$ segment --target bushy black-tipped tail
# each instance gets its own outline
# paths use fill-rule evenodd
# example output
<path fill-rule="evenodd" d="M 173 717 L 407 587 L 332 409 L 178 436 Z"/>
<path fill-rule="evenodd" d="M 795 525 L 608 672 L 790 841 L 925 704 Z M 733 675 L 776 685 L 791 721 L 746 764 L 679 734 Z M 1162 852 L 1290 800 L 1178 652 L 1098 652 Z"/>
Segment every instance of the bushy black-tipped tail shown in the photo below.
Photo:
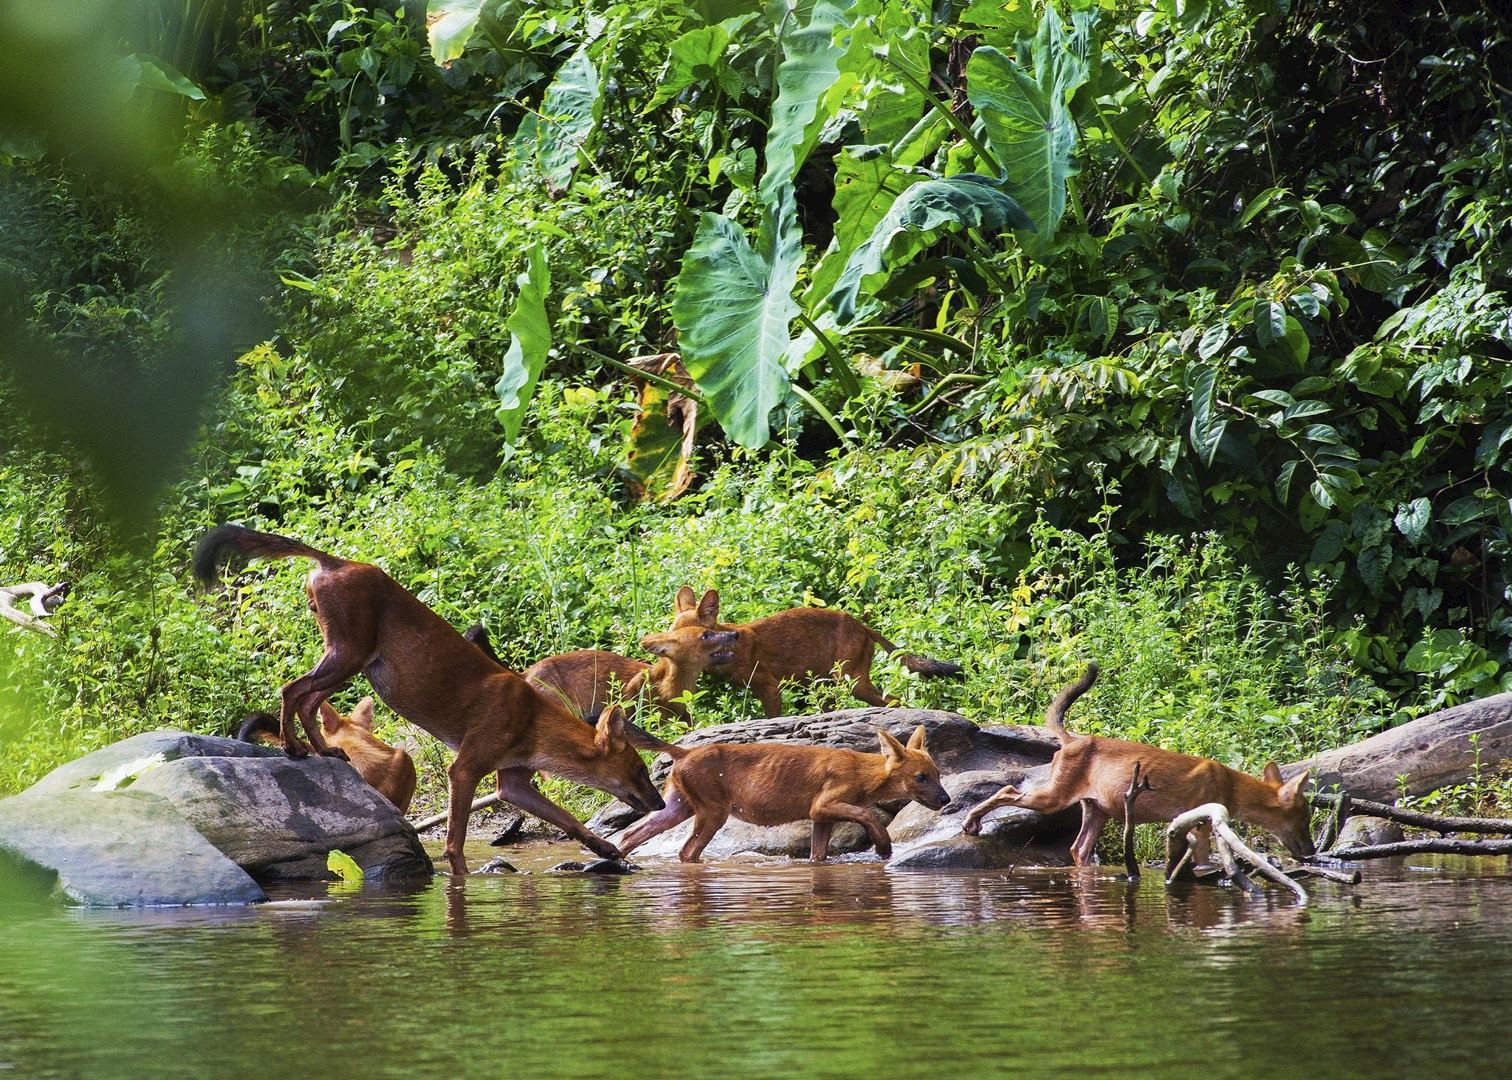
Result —
<path fill-rule="evenodd" d="M 266 712 L 257 712 L 248 715 L 242 723 L 235 736 L 237 740 L 248 743 L 264 743 L 282 746 L 281 727 L 278 718 Z"/>
<path fill-rule="evenodd" d="M 926 678 L 945 678 L 955 680 L 964 680 L 966 676 L 962 665 L 956 663 L 934 659 L 921 654 L 903 653 L 896 656 L 906 669 Z"/>
<path fill-rule="evenodd" d="M 1070 706 L 1094 684 L 1099 672 L 1097 664 L 1089 663 L 1082 676 L 1074 682 L 1063 688 L 1050 704 L 1045 719 L 1045 726 L 1059 737 L 1064 738 L 1070 735 L 1064 724 L 1064 717 Z"/>
<path fill-rule="evenodd" d="M 491 638 L 489 632 L 483 624 L 479 623 L 471 626 L 464 631 L 462 636 L 476 647 L 498 665 L 504 666 L 502 661 L 497 655 L 491 643 Z"/>
<path fill-rule="evenodd" d="M 278 559 L 300 557 L 313 559 L 326 569 L 341 565 L 345 561 L 295 540 L 274 534 L 258 532 L 235 524 L 223 524 L 206 533 L 197 544 L 192 561 L 193 575 L 200 584 L 207 587 L 214 582 L 218 567 L 232 555 L 247 559 Z"/>

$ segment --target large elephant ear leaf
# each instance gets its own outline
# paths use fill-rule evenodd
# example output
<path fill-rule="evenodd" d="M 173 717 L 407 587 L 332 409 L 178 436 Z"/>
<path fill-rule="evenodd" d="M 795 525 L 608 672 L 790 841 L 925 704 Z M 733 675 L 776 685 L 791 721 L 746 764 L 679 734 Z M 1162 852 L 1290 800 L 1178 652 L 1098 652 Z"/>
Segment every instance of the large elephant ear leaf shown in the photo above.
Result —
<path fill-rule="evenodd" d="M 504 371 L 495 387 L 500 403 L 496 415 L 504 431 L 506 442 L 512 444 L 517 437 L 550 348 L 550 326 L 544 304 L 550 288 L 550 274 L 544 245 L 537 244 L 527 251 L 527 268 L 517 277 L 518 293 L 514 308 L 506 323 L 512 340 L 504 358 Z"/>
<path fill-rule="evenodd" d="M 814 147 L 828 113 L 824 106 L 841 75 L 839 63 L 847 50 L 834 42 L 835 32 L 843 24 L 851 0 L 818 0 L 807 23 L 786 29 L 782 35 L 783 59 L 777 70 L 778 94 L 772 108 L 771 122 L 765 148 L 766 167 L 759 188 L 763 201 L 773 206 L 780 189 L 791 188 L 796 173 Z"/>
<path fill-rule="evenodd" d="M 1071 96 L 1089 77 L 1094 13 L 1078 13 L 1070 35 L 1052 7 L 1047 7 L 1034 40 L 1020 39 L 1019 56 L 1032 60 L 1032 72 L 994 47 L 985 46 L 976 50 L 967 66 L 968 98 L 983 122 L 989 145 L 1004 170 L 1009 189 L 1032 218 L 1038 235 L 1031 246 L 1048 244 L 1056 232 L 1065 210 L 1067 180 L 1078 172 L 1074 156 L 1078 133 L 1069 106 Z"/>
<path fill-rule="evenodd" d="M 952 177 L 931 179 L 907 188 L 894 202 L 850 258 L 827 300 L 842 327 L 853 319 L 860 299 L 874 290 L 888 274 L 918 254 L 942 234 L 969 228 L 991 234 L 1007 229 L 1030 229 L 1033 225 L 1023 208 L 992 179 L 967 173 Z"/>
<path fill-rule="evenodd" d="M 445 64 L 461 56 L 479 21 L 485 0 L 431 0 L 427 10 L 428 34 L 431 53 L 436 64 Z"/>
<path fill-rule="evenodd" d="M 551 193 L 556 196 L 567 189 L 578 163 L 580 151 L 584 151 L 598 129 L 602 106 L 602 95 L 598 71 L 585 44 L 577 49 L 559 69 L 545 93 L 538 112 L 527 115 L 514 136 L 515 146 L 538 165 Z"/>
<path fill-rule="evenodd" d="M 721 215 L 705 213 L 677 280 L 671 311 L 678 330 L 684 365 L 727 435 L 742 446 L 758 450 L 770 440 L 769 413 L 786 396 L 789 382 L 785 359 L 791 345 L 790 324 L 800 310 L 792 295 L 802 257 L 791 188 L 777 194 L 778 206 L 770 210 L 756 249 L 738 224 Z"/>

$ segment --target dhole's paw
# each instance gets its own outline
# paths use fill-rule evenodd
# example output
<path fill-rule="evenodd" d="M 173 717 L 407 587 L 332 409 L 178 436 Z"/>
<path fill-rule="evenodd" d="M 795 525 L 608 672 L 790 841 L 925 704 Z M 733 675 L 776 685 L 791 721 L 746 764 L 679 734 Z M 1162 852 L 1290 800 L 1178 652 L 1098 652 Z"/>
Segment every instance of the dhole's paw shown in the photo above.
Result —
<path fill-rule="evenodd" d="M 309 753 L 309 748 L 300 743 L 295 742 L 291 742 L 286 744 L 284 748 L 286 756 L 290 759 L 295 760 L 301 760 L 307 757 Z"/>
<path fill-rule="evenodd" d="M 880 844 L 876 845 L 876 853 L 884 860 L 889 860 L 892 854 L 892 845 L 889 843 L 885 844 Z"/>
<path fill-rule="evenodd" d="M 619 861 L 624 861 L 618 847 L 612 843 L 599 837 L 594 837 L 594 841 L 586 845 L 590 850 L 604 859 Z"/>
<path fill-rule="evenodd" d="M 969 818 L 963 822 L 961 827 L 964 834 L 970 836 L 978 836 L 981 831 L 981 824 L 980 819 Z"/>
<path fill-rule="evenodd" d="M 349 755 L 343 750 L 337 747 L 329 746 L 320 751 L 320 755 L 324 757 L 333 758 L 344 761 L 350 761 Z"/>

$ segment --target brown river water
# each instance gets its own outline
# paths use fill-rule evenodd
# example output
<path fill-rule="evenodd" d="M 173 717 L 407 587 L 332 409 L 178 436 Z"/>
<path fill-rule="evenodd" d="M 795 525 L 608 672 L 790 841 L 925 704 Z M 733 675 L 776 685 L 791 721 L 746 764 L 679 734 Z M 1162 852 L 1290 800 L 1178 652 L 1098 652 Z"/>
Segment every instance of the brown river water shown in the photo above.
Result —
<path fill-rule="evenodd" d="M 443 879 L 402 891 L 323 884 L 285 891 L 258 908 L 96 912 L 0 902 L 0 1078 L 19 1077 L 880 1077 L 1068 1076 L 1251 1077 L 1512 1076 L 1512 880 L 1505 860 L 1428 857 L 1367 864 L 1359 887 L 1312 881 L 1309 907 L 1276 892 L 1256 901 L 1210 885 L 1166 891 L 1157 869 L 1133 886 L 1112 869 L 950 873 L 892 872 L 865 856 L 824 865 L 752 858 L 695 866 L 652 861 L 625 878 L 542 872 L 579 850 L 547 845 L 504 852 L 527 873 Z M 497 852 L 482 846 L 468 852 L 475 866 Z"/>

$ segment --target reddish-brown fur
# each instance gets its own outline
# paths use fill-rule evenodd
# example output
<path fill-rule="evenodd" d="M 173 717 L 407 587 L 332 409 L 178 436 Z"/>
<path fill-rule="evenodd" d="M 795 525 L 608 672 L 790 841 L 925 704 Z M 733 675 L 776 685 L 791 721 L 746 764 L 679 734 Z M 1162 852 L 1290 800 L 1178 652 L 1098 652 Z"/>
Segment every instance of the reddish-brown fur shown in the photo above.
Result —
<path fill-rule="evenodd" d="M 1275 763 L 1267 764 L 1263 780 L 1208 759 L 1169 751 L 1154 746 L 1105 737 L 1072 734 L 1064 727 L 1063 717 L 1070 704 L 1091 686 L 1098 673 L 1092 664 L 1082 678 L 1063 689 L 1049 708 L 1045 724 L 1061 740 L 1046 785 L 1025 793 L 1010 784 L 971 809 L 963 825 L 964 833 L 976 835 L 987 812 L 1002 806 L 1016 806 L 1050 814 L 1081 803 L 1083 823 L 1071 851 L 1076 865 L 1090 865 L 1100 832 L 1109 819 L 1123 821 L 1125 798 L 1136 762 L 1152 787 L 1138 796 L 1134 804 L 1135 824 L 1168 820 L 1205 803 L 1221 803 L 1238 819 L 1271 831 L 1300 859 L 1311 855 L 1310 808 L 1303 790 L 1309 775 L 1305 772 L 1284 783 Z"/>
<path fill-rule="evenodd" d="M 845 612 L 823 608 L 794 608 L 747 623 L 733 625 L 718 623 L 719 595 L 711 589 L 699 601 L 689 586 L 683 586 L 677 595 L 672 630 L 694 626 L 735 632 L 731 661 L 709 669 L 753 690 L 768 717 L 782 714 L 782 683 L 789 680 L 803 684 L 838 674 L 852 680 L 852 694 L 871 705 L 889 706 L 898 704 L 898 699 L 883 694 L 871 681 L 871 667 L 876 646 L 893 653 L 897 646 L 861 621 Z M 960 666 L 912 654 L 899 654 L 904 666 L 926 677 L 961 678 Z"/>
<path fill-rule="evenodd" d="M 476 648 L 440 617 L 376 566 L 341 559 L 287 538 L 224 524 L 206 535 L 195 550 L 194 571 L 200 582 L 212 582 L 221 555 L 231 550 L 249 558 L 311 558 L 318 564 L 307 580 L 306 593 L 321 630 L 326 652 L 313 670 L 283 687 L 280 726 L 286 753 L 297 758 L 309 752 L 293 725 L 297 715 L 317 752 L 330 753 L 313 718 L 321 702 L 359 673 L 365 673 L 378 697 L 401 716 L 457 751 L 450 767 L 446 859 L 454 875 L 467 872 L 463 849 L 472 799 L 481 777 L 499 771 L 504 800 L 555 825 L 601 856 L 617 858 L 619 851 L 533 788 L 532 775 L 539 770 L 599 788 L 646 812 L 663 806 L 638 754 L 626 740 L 623 713 L 612 709 L 591 727 Z"/>
<path fill-rule="evenodd" d="M 782 744 L 716 744 L 690 749 L 660 742 L 657 748 L 675 759 L 664 793 L 666 808 L 639 821 L 621 836 L 621 849 L 626 855 L 651 838 L 692 817 L 695 829 L 679 854 L 683 862 L 695 862 L 729 816 L 758 825 L 778 825 L 806 819 L 812 820 L 811 859 L 822 862 L 827 856 L 830 835 L 836 822 L 852 821 L 864 826 L 881 857 L 890 857 L 891 841 L 874 805 L 909 798 L 937 811 L 951 801 L 927 748 L 924 726 L 916 729 L 906 746 L 885 731 L 878 731 L 883 753 L 871 754 L 846 749 Z"/>
<path fill-rule="evenodd" d="M 416 787 L 416 769 L 410 756 L 404 749 L 384 743 L 372 733 L 374 702 L 373 697 L 364 697 L 349 716 L 342 716 L 327 700 L 320 703 L 321 728 L 328 746 L 341 750 L 362 778 L 383 795 L 402 813 L 407 813 Z M 283 746 L 278 719 L 266 713 L 255 713 L 245 720 L 237 736 L 244 741 L 266 741 L 274 745 Z"/>

